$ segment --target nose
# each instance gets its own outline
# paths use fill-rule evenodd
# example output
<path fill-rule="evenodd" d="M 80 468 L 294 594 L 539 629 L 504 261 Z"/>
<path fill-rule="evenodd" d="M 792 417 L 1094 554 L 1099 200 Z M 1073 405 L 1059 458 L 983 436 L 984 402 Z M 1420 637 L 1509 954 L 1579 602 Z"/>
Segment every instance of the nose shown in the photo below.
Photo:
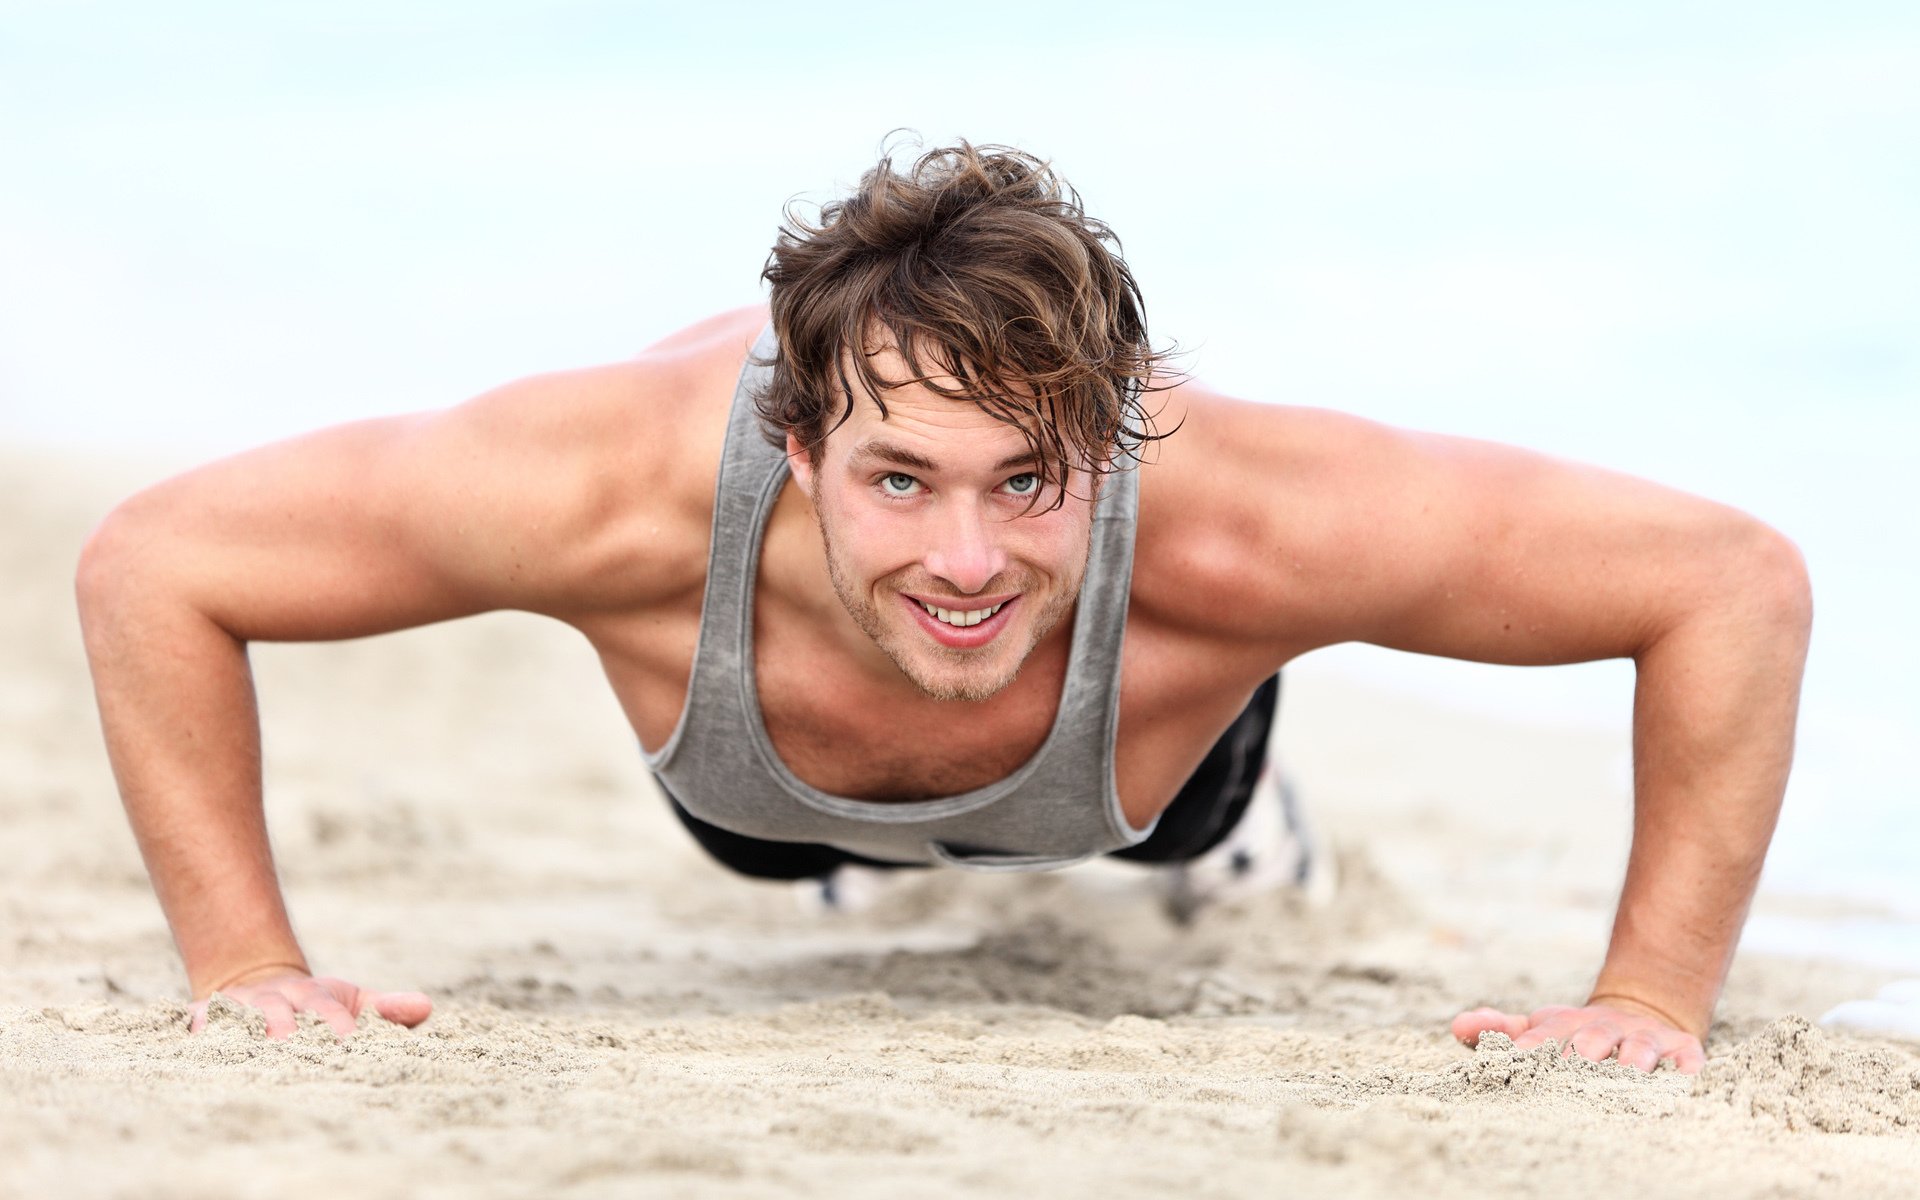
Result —
<path fill-rule="evenodd" d="M 959 500 L 944 504 L 935 546 L 924 558 L 924 567 L 963 594 L 979 593 L 1007 567 L 1007 554 L 997 543 L 992 529 L 977 503 Z"/>

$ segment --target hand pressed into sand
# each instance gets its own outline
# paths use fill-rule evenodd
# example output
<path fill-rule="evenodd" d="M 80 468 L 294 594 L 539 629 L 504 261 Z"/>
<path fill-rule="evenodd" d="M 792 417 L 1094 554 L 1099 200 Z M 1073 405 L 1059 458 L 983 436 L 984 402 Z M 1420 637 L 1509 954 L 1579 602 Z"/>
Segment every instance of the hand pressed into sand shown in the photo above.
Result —
<path fill-rule="evenodd" d="M 1563 1054 L 1576 1054 L 1595 1062 L 1617 1056 L 1618 1062 L 1649 1073 L 1665 1058 L 1683 1073 L 1698 1073 L 1706 1060 L 1699 1037 L 1674 1027 L 1666 1018 L 1607 1004 L 1590 1004 L 1580 1007 L 1550 1005 L 1527 1014 L 1512 1014 L 1485 1007 L 1458 1014 L 1450 1026 L 1454 1036 L 1468 1047 L 1476 1046 L 1481 1033 L 1496 1031 L 1509 1035 L 1517 1049 L 1532 1049 L 1551 1039 L 1561 1044 Z"/>
<path fill-rule="evenodd" d="M 341 1039 L 353 1033 L 357 1016 L 370 1009 L 391 1022 L 410 1027 L 420 1025 L 432 1012 L 432 1001 L 420 992 L 379 992 L 363 989 L 341 978 L 315 978 L 303 972 L 285 970 L 249 982 L 225 984 L 214 993 L 261 1011 L 266 1017 L 266 1036 L 271 1039 L 286 1039 L 296 1031 L 296 1013 L 306 1012 L 324 1020 Z M 196 1001 L 190 1006 L 190 1032 L 197 1033 L 206 1025 L 209 998 Z"/>

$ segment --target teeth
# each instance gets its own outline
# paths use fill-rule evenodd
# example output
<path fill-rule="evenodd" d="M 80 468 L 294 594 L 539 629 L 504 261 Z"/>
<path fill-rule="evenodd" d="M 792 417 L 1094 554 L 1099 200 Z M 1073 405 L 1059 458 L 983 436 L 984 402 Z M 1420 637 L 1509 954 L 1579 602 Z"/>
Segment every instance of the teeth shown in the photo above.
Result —
<path fill-rule="evenodd" d="M 976 624 L 997 612 L 1004 606 L 1004 602 L 987 609 L 962 611 L 946 609 L 920 602 L 922 606 L 928 613 L 944 623 L 959 627 L 966 627 Z"/>

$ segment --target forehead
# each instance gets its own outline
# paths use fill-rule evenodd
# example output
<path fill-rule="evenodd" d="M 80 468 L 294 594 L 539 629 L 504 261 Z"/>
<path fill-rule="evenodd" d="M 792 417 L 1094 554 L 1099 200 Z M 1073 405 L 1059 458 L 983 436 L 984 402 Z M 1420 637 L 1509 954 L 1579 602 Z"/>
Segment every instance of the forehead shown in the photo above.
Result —
<path fill-rule="evenodd" d="M 851 413 L 826 440 L 846 453 L 866 457 L 887 450 L 924 454 L 928 447 L 937 447 L 950 456 L 963 456 L 969 461 L 990 460 L 1003 467 L 1033 460 L 1028 435 L 1035 430 L 1034 420 L 1028 417 L 1019 428 L 996 417 L 963 396 L 942 393 L 962 389 L 966 383 L 943 369 L 932 352 L 919 355 L 925 383 L 916 375 L 889 336 L 881 334 L 881 343 L 868 347 L 867 363 L 880 380 L 893 385 L 876 392 L 850 362 L 847 377 L 855 392 Z M 1020 395 L 1025 389 L 1016 384 L 1006 386 L 1009 393 Z"/>

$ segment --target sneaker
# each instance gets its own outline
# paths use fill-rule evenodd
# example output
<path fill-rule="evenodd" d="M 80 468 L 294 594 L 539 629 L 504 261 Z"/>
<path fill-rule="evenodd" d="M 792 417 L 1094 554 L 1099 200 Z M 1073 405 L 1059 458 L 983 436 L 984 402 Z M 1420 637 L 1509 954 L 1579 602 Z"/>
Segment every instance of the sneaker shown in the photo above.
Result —
<path fill-rule="evenodd" d="M 824 876 L 796 880 L 792 885 L 796 899 L 803 911 L 823 916 L 856 914 L 872 910 L 888 890 L 894 876 L 901 872 L 853 864 L 843 864 Z"/>
<path fill-rule="evenodd" d="M 1336 885 L 1333 861 L 1312 835 L 1295 787 L 1269 758 L 1263 765 L 1242 819 L 1222 842 L 1194 860 L 1171 865 L 1163 874 L 1166 910 L 1177 923 L 1190 923 L 1204 908 L 1284 889 L 1293 889 L 1313 908 L 1323 908 L 1331 901 Z"/>
<path fill-rule="evenodd" d="M 1920 1041 L 1920 979 L 1896 980 L 1882 988 L 1875 999 L 1844 1002 L 1827 1013 L 1818 1022 L 1824 1028 L 1842 1030 L 1861 1035 Z"/>

